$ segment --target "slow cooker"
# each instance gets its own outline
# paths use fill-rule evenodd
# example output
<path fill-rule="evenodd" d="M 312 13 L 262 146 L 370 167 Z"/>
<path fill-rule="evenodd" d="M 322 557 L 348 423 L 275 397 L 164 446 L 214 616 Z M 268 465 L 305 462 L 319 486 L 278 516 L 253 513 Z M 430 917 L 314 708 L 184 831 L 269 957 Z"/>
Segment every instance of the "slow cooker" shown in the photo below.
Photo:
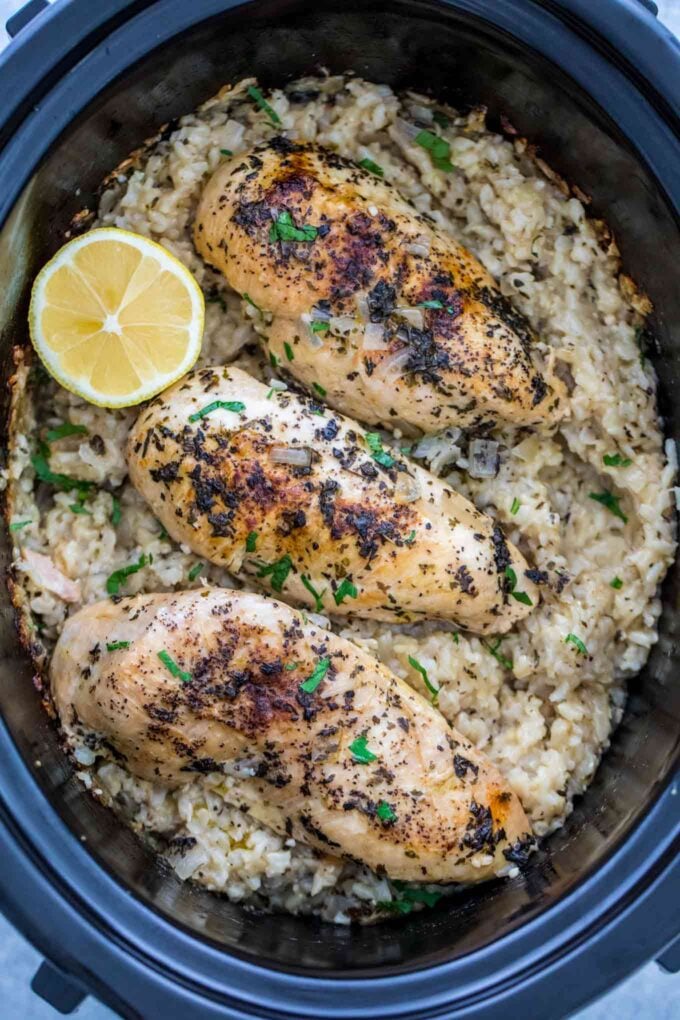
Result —
<path fill-rule="evenodd" d="M 335 926 L 296 917 L 257 915 L 181 881 L 81 787 L 41 704 L 40 685 L 18 641 L 8 595 L 2 587 L 0 622 L 0 899 L 3 912 L 47 957 L 34 987 L 65 1013 L 91 991 L 124 1017 L 304 1018 L 551 1017 L 566 1016 L 656 955 L 672 970 L 680 966 L 680 900 L 678 763 L 680 759 L 680 570 L 677 563 L 664 584 L 660 636 L 644 672 L 631 686 L 626 712 L 593 782 L 562 829 L 546 841 L 520 877 L 468 890 L 432 911 L 365 928 Z M 591 197 L 590 212 L 607 220 L 622 251 L 624 266 L 655 303 L 652 329 L 666 434 L 680 439 L 680 50 L 644 0 L 191 0 L 62 0 L 48 9 L 37 0 L 13 23 L 18 36 L 0 62 L 0 356 L 7 381 L 12 344 L 25 342 L 28 297 L 35 272 L 57 248 L 74 213 L 94 205 L 99 182 L 131 149 L 228 82 L 253 73 L 268 87 L 322 67 L 431 92 L 461 107 L 484 103 L 496 127 L 507 117 L 559 173 Z M 8 566 L 9 547 L 2 537 L 3 565 Z"/>

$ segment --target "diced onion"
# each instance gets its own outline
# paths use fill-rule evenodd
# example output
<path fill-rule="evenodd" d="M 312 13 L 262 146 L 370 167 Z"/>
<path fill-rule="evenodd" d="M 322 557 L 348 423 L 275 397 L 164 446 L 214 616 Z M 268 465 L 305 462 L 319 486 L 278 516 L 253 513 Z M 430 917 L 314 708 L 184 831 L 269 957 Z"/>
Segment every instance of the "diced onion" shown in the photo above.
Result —
<path fill-rule="evenodd" d="M 400 316 L 417 329 L 422 331 L 424 323 L 422 310 L 418 308 L 406 307 L 398 307 L 394 309 L 394 314 Z"/>
<path fill-rule="evenodd" d="M 394 125 L 395 131 L 401 139 L 410 144 L 420 132 L 421 129 L 417 126 L 399 117 L 395 119 Z"/>
<path fill-rule="evenodd" d="M 433 121 L 433 108 L 415 104 L 411 104 L 409 108 L 410 114 L 418 121 L 425 124 L 431 124 Z"/>
<path fill-rule="evenodd" d="M 478 478 L 493 477 L 498 473 L 499 463 L 499 443 L 493 440 L 473 439 L 469 445 L 468 457 L 469 461 L 468 473 L 471 477 Z"/>
<path fill-rule="evenodd" d="M 329 304 L 320 302 L 314 306 L 311 311 L 311 319 L 319 321 L 330 321 L 332 314 Z"/>
<path fill-rule="evenodd" d="M 288 389 L 287 384 L 283 381 L 276 378 L 272 378 L 268 384 L 271 389 L 278 391 L 284 391 Z"/>
<path fill-rule="evenodd" d="M 454 459 L 460 452 L 457 442 L 461 434 L 461 429 L 456 427 L 450 427 L 440 433 L 424 437 L 412 448 L 410 456 L 414 458 L 432 460 L 436 458 L 442 465 Z"/>
<path fill-rule="evenodd" d="M 330 320 L 330 327 L 332 331 L 336 333 L 347 334 L 359 328 L 360 324 L 357 319 L 349 316 L 332 316 Z"/>
<path fill-rule="evenodd" d="M 370 351 L 385 350 L 389 349 L 389 344 L 385 338 L 385 329 L 383 323 L 373 323 L 369 322 L 364 327 L 363 349 Z"/>
<path fill-rule="evenodd" d="M 420 486 L 416 479 L 405 473 L 400 473 L 395 487 L 394 494 L 396 500 L 401 503 L 409 503 L 418 500 L 421 496 L 421 491 Z"/>
<path fill-rule="evenodd" d="M 271 460 L 276 463 L 284 464 L 297 467 L 307 467 L 311 464 L 312 452 L 310 448 L 306 447 L 273 446 L 271 450 Z"/>
<path fill-rule="evenodd" d="M 431 246 L 431 240 L 427 235 L 421 234 L 423 235 L 418 235 L 411 241 L 405 245 L 406 250 L 410 253 L 418 256 L 425 257 L 430 254 Z"/>
<path fill-rule="evenodd" d="M 406 365 L 410 358 L 412 353 L 409 348 L 402 348 L 392 355 L 382 360 L 376 371 L 382 376 L 386 378 L 393 378 L 401 374 L 402 368 Z"/>

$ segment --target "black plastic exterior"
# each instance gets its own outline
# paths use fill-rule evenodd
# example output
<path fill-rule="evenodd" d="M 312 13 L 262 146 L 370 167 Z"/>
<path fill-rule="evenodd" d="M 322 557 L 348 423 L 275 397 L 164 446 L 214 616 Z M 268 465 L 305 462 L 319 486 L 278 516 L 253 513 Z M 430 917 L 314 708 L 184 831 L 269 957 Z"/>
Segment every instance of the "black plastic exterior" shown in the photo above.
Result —
<path fill-rule="evenodd" d="M 677 633 L 678 571 L 666 581 L 661 636 L 643 676 L 633 684 L 626 716 L 591 788 L 522 878 L 473 890 L 431 913 L 357 932 L 288 917 L 258 917 L 177 881 L 108 812 L 82 793 L 32 686 L 30 667 L 17 645 L 6 600 L 0 618 L 0 860 L 0 899 L 7 914 L 55 964 L 126 1016 L 396 1018 L 529 1016 L 554 1020 L 603 991 L 671 943 L 678 932 L 678 799 L 674 791 L 680 724 Z M 190 109 L 225 81 L 256 72 L 266 85 L 282 82 L 321 63 L 403 86 L 425 87 L 458 103 L 486 102 L 494 124 L 502 113 L 541 147 L 544 158 L 593 197 L 593 212 L 605 215 L 617 236 L 628 269 L 654 299 L 662 407 L 669 435 L 680 438 L 680 291 L 673 277 L 680 259 L 677 94 L 680 60 L 672 40 L 636 1 L 526 0 L 397 0 L 391 3 L 205 0 L 141 2 L 64 0 L 25 28 L 0 67 L 0 95 L 9 97 L 0 122 L 0 277 L 4 299 L 0 315 L 0 359 L 7 370 L 9 344 L 24 339 L 26 303 L 34 271 L 56 247 L 70 216 L 89 201 L 102 175 L 162 123 Z"/>

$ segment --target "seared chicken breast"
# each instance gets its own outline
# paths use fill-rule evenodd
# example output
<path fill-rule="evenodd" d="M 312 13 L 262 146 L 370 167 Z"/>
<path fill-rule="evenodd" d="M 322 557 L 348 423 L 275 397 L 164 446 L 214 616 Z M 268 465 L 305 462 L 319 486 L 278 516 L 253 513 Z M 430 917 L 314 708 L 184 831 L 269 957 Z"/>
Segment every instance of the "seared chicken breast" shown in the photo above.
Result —
<path fill-rule="evenodd" d="M 135 776 L 173 786 L 191 781 L 197 773 L 223 770 L 241 776 L 237 797 L 259 820 L 329 855 L 360 861 L 397 879 L 433 882 L 474 882 L 491 877 L 510 860 L 516 861 L 530 843 L 529 826 L 519 801 L 495 768 L 420 695 L 353 644 L 315 626 L 289 607 L 259 595 L 216 588 L 176 593 L 143 595 L 90 605 L 66 621 L 51 662 L 52 695 L 66 731 L 94 731 Z"/>
<path fill-rule="evenodd" d="M 534 347 L 535 339 L 526 320 L 503 297 L 482 265 L 462 245 L 434 229 L 431 220 L 415 211 L 394 188 L 362 168 L 321 147 L 277 138 L 221 165 L 205 186 L 196 216 L 194 236 L 198 252 L 225 277 L 231 286 L 274 317 L 266 332 L 270 351 L 286 370 L 307 385 L 322 384 L 331 405 L 362 421 L 431 432 L 452 424 L 474 428 L 502 421 L 527 426 L 552 421 L 564 412 L 564 387 L 549 366 L 540 366 Z"/>
<path fill-rule="evenodd" d="M 480 634 L 505 632 L 537 603 L 539 597 L 522 554 L 504 538 L 501 528 L 450 487 L 420 467 L 384 449 L 378 433 L 366 433 L 359 425 L 303 396 L 267 387 L 239 368 L 225 367 L 196 370 L 155 399 L 140 415 L 128 438 L 128 463 L 131 480 L 171 536 L 210 561 L 253 578 L 289 599 L 319 611 L 400 622 L 429 618 L 451 620 Z"/>

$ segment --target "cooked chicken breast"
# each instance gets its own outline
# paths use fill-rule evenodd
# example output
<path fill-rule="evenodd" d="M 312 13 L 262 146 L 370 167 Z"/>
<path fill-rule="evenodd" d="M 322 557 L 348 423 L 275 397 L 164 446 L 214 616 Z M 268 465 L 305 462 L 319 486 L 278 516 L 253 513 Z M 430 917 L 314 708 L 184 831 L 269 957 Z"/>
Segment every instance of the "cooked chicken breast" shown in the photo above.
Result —
<path fill-rule="evenodd" d="M 363 421 L 432 432 L 451 424 L 473 427 L 501 421 L 530 426 L 555 419 L 564 412 L 564 386 L 548 367 L 540 367 L 529 323 L 505 300 L 482 265 L 456 241 L 433 229 L 432 221 L 414 210 L 395 189 L 370 172 L 318 146 L 294 144 L 283 137 L 222 164 L 206 185 L 197 211 L 194 239 L 202 258 L 222 272 L 231 286 L 274 316 L 267 334 L 270 351 L 290 373 L 309 386 L 321 383 L 332 406 Z"/>
<path fill-rule="evenodd" d="M 428 618 L 451 620 L 478 633 L 504 633 L 538 601 L 537 589 L 527 575 L 527 563 L 491 519 L 431 473 L 383 449 L 378 433 L 367 433 L 355 423 L 294 392 L 270 389 L 238 368 L 226 367 L 195 371 L 159 396 L 141 413 L 128 438 L 128 463 L 131 480 L 175 541 L 187 543 L 197 554 L 238 574 L 248 574 L 288 599 L 320 611 L 400 622 Z"/>
<path fill-rule="evenodd" d="M 530 845 L 529 826 L 519 801 L 495 768 L 420 695 L 353 644 L 311 624 L 289 607 L 259 595 L 216 588 L 167 594 L 144 595 L 90 605 L 66 621 L 51 662 L 52 693 L 65 730 L 94 730 L 137 776 L 173 786 L 191 781 L 197 773 L 225 770 L 243 777 L 237 796 L 259 820 L 323 852 L 362 862 L 402 880 L 444 882 L 488 879 Z"/>

